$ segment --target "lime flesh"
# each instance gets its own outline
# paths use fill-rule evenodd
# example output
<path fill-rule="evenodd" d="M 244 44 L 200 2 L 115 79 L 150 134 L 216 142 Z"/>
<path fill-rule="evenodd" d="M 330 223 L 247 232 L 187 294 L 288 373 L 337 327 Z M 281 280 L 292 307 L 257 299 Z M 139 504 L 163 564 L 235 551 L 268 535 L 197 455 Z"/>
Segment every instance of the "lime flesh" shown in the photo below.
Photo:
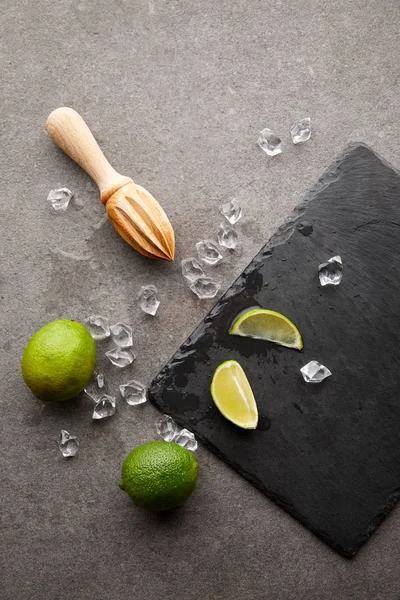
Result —
<path fill-rule="evenodd" d="M 258 422 L 258 412 L 256 402 L 250 385 L 244 370 L 238 362 L 233 360 L 229 360 L 219 365 L 216 370 L 213 377 L 210 390 L 215 404 L 223 416 L 236 425 L 244 429 L 256 429 Z"/>
<path fill-rule="evenodd" d="M 283 314 L 267 309 L 257 308 L 248 311 L 238 317 L 232 326 L 229 332 L 232 335 L 247 337 L 269 341 L 290 348 L 301 350 L 303 347 L 303 341 L 300 332 L 294 323 Z"/>

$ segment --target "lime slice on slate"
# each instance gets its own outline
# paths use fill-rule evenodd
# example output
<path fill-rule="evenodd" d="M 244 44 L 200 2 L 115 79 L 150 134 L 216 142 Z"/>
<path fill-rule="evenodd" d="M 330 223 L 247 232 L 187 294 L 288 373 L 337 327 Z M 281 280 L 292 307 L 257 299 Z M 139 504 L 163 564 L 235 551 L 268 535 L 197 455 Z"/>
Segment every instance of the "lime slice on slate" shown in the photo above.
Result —
<path fill-rule="evenodd" d="M 232 326 L 229 332 L 232 335 L 236 335 L 270 341 L 283 346 L 299 350 L 303 349 L 303 341 L 300 332 L 294 323 L 285 316 L 277 312 L 267 309 L 257 308 L 248 311 L 238 317 Z"/>
<path fill-rule="evenodd" d="M 223 416 L 236 425 L 244 429 L 256 429 L 258 421 L 258 412 L 256 402 L 250 384 L 242 367 L 237 361 L 229 360 L 219 365 L 216 370 L 213 377 L 210 390 L 215 404 Z"/>

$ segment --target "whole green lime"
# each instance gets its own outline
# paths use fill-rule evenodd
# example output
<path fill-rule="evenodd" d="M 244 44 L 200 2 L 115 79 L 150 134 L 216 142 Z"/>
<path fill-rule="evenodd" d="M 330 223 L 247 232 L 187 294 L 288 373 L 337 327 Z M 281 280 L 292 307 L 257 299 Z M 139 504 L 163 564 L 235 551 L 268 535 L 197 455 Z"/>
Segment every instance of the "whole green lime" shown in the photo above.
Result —
<path fill-rule="evenodd" d="M 134 504 L 142 508 L 154 511 L 163 511 L 176 507 L 185 501 L 192 493 L 196 485 L 198 470 L 198 462 L 193 453 L 173 442 L 157 441 L 143 444 L 135 448 L 126 458 L 122 466 L 122 480 L 119 487 L 127 492 Z"/>
<path fill-rule="evenodd" d="M 63 401 L 74 397 L 87 385 L 93 374 L 96 361 L 96 345 L 88 330 L 81 324 L 75 321 L 62 319 L 50 322 L 37 331 L 32 337 L 26 347 L 22 359 L 22 375 L 25 382 L 37 398 L 44 401 L 56 400 Z"/>

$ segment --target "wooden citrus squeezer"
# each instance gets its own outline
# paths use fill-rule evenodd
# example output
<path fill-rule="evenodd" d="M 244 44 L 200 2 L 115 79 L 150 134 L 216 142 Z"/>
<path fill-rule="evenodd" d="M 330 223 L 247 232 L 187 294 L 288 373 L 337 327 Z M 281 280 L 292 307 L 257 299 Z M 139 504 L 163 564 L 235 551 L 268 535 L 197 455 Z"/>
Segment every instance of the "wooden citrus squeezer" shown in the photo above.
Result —
<path fill-rule="evenodd" d="M 47 119 L 46 130 L 55 143 L 93 178 L 100 190 L 101 201 L 105 205 L 107 214 L 113 226 L 125 241 L 139 252 L 147 257 L 173 261 L 175 250 L 175 239 L 173 230 L 168 218 L 160 205 L 152 195 L 145 189 L 133 182 L 131 178 L 124 176 L 115 171 L 106 159 L 85 122 L 77 112 L 70 108 L 62 107 L 52 112 Z"/>

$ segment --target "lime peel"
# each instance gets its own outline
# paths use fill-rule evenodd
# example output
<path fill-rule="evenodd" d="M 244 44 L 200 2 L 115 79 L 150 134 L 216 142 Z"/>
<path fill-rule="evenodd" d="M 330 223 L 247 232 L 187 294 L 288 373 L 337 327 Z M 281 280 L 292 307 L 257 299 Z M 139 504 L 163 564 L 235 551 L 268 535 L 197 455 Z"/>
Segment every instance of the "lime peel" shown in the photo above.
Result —
<path fill-rule="evenodd" d="M 59 319 L 46 324 L 35 333 L 29 341 L 24 351 L 21 367 L 23 379 L 36 397 L 43 401 L 63 401 L 74 397 L 87 385 L 93 374 L 96 361 L 96 345 L 88 330 L 78 322 L 66 319 Z"/>
<path fill-rule="evenodd" d="M 138 446 L 126 457 L 122 466 L 122 477 L 119 487 L 127 493 L 135 505 L 141 508 L 154 511 L 162 511 L 171 509 L 183 503 L 192 493 L 196 484 L 198 472 L 198 462 L 193 453 L 173 442 L 159 441 L 152 441 Z"/>

